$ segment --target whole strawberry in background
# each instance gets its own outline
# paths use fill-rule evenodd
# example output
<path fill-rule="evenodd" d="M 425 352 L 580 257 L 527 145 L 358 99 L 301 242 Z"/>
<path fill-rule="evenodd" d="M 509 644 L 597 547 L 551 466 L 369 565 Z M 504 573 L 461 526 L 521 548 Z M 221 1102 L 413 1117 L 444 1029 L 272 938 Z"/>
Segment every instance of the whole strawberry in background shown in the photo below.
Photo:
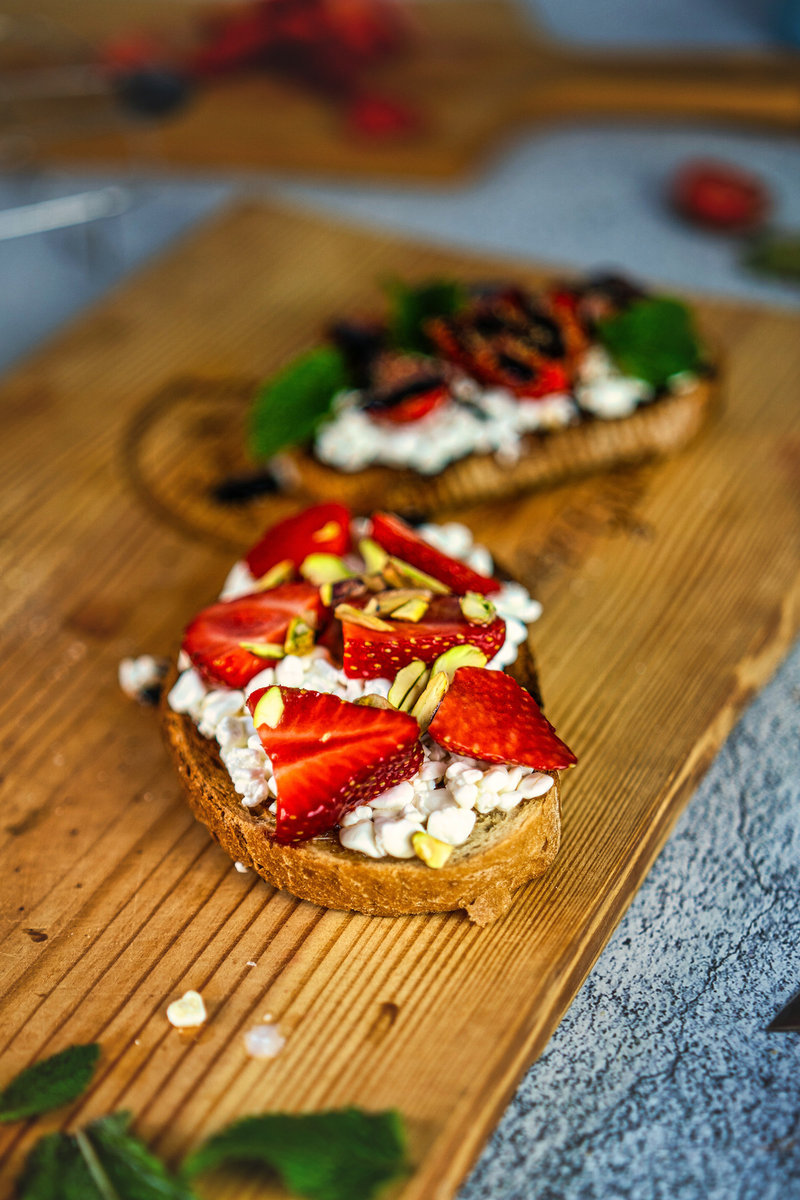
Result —
<path fill-rule="evenodd" d="M 769 222 L 774 208 L 774 201 L 767 183 L 756 174 L 740 166 L 722 161 L 700 159 L 686 161 L 674 174 L 669 185 L 669 197 L 672 208 L 681 218 L 710 233 L 735 237 L 739 246 L 739 261 L 747 270 L 779 278 L 789 283 L 800 281 L 800 233 L 772 227 Z"/>
<path fill-rule="evenodd" d="M 672 179 L 671 192 L 673 206 L 682 217 L 705 228 L 724 232 L 749 233 L 763 226 L 772 209 L 772 199 L 767 185 L 755 174 L 726 162 L 700 159 L 688 161 L 680 167 Z"/>

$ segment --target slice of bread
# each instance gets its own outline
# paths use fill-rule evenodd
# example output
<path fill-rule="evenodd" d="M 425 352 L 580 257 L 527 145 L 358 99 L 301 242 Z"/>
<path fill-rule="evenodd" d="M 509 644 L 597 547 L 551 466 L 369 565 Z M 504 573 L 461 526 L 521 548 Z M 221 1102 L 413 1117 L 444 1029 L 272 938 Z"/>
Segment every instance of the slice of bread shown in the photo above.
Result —
<path fill-rule="evenodd" d="M 231 858 L 253 869 L 275 887 L 322 906 L 380 916 L 438 912 L 463 909 L 474 923 L 484 925 L 502 915 L 509 907 L 516 888 L 548 870 L 560 845 L 560 779 L 554 771 L 555 784 L 545 796 L 524 802 L 508 814 L 497 812 L 479 817 L 469 843 L 456 849 L 444 867 L 434 870 L 418 860 L 372 859 L 342 847 L 335 833 L 290 846 L 279 845 L 269 838 L 275 821 L 269 813 L 257 814 L 243 806 L 220 759 L 216 742 L 203 737 L 189 717 L 171 712 L 165 699 L 177 673 L 173 668 L 164 688 L 161 709 L 163 731 L 195 817 L 206 825 L 214 839 Z M 538 683 L 532 653 L 524 644 L 510 673 L 538 698 Z"/>
<path fill-rule="evenodd" d="M 674 454 L 697 435 L 712 409 L 716 389 L 710 377 L 698 377 L 691 389 L 663 397 L 636 410 L 629 416 L 611 420 L 585 419 L 576 425 L 523 438 L 521 459 L 514 464 L 500 462 L 491 454 L 471 455 L 453 462 L 437 475 L 428 476 L 406 469 L 374 466 L 349 474 L 318 461 L 308 449 L 293 449 L 280 456 L 288 487 L 309 500 L 320 501 L 334 496 L 357 511 L 370 511 L 377 507 L 420 514 L 451 507 L 507 497 L 592 473 Z"/>

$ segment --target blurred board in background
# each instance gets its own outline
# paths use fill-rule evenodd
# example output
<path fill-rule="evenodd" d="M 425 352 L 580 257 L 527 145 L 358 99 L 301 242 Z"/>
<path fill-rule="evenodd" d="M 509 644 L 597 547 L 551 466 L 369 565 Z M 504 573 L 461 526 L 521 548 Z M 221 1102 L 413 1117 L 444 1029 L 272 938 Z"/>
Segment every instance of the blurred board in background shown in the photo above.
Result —
<path fill-rule="evenodd" d="M 420 127 L 392 138 L 353 137 L 334 107 L 299 87 L 261 73 L 247 72 L 202 85 L 184 110 L 157 124 L 144 125 L 120 118 L 110 103 L 97 97 L 81 104 L 78 124 L 62 106 L 47 130 L 32 134 L 30 148 L 40 161 L 67 163 L 128 163 L 196 169 L 288 170 L 340 176 L 445 180 L 464 175 L 515 130 L 568 118 L 583 119 L 613 115 L 747 123 L 800 132 L 800 80 L 796 54 L 768 52 L 675 53 L 583 51 L 559 44 L 538 30 L 528 17 L 504 0 L 431 0 L 412 7 L 419 27 L 418 41 L 407 52 L 367 73 L 367 82 L 382 93 L 414 107 L 420 117 Z M 36 10 L 86 38 L 88 45 L 128 30 L 153 29 L 179 39 L 201 6 L 143 0 L 113 6 L 100 0 L 77 0 L 66 9 L 58 0 L 40 0 Z M 26 15 L 27 0 L 7 0 L 6 14 Z"/>

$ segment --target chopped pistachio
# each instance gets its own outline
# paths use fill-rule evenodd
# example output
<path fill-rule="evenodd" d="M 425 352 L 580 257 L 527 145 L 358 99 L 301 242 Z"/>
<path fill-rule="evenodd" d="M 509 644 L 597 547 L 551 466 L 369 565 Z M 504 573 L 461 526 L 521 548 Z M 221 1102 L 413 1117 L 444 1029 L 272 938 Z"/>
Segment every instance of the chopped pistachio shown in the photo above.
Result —
<path fill-rule="evenodd" d="M 292 579 L 295 570 L 293 561 L 288 558 L 275 564 L 260 578 L 254 584 L 254 591 L 263 591 L 279 585 Z"/>
<path fill-rule="evenodd" d="M 398 608 L 393 611 L 391 615 L 394 620 L 417 622 L 421 620 L 425 615 L 429 606 L 429 601 L 419 598 L 415 598 L 408 601 Z"/>
<path fill-rule="evenodd" d="M 373 593 L 379 593 L 388 589 L 388 585 L 382 574 L 368 574 L 361 577 L 361 580 L 367 590 Z"/>
<path fill-rule="evenodd" d="M 496 610 L 493 603 L 480 593 L 468 592 L 459 601 L 462 613 L 468 622 L 481 625 L 489 624 L 496 618 Z"/>
<path fill-rule="evenodd" d="M 411 714 L 417 721 L 422 732 L 426 731 L 449 687 L 449 681 L 447 676 L 443 671 L 432 675 L 424 690 L 411 710 Z"/>
<path fill-rule="evenodd" d="M 357 705 L 381 709 L 393 709 L 394 707 L 387 699 L 377 694 L 367 694 L 358 698 L 355 702 Z"/>
<path fill-rule="evenodd" d="M 390 589 L 375 595 L 371 598 L 366 606 L 365 611 L 381 616 L 390 615 L 409 601 L 416 600 L 429 601 L 432 593 L 426 589 L 407 589 Z"/>
<path fill-rule="evenodd" d="M 342 559 L 334 555 L 323 553 L 312 553 L 305 558 L 299 568 L 301 576 L 315 585 L 331 584 L 342 580 L 352 578 L 355 573 L 347 567 Z"/>
<path fill-rule="evenodd" d="M 284 643 L 285 654 L 302 655 L 310 653 L 314 645 L 314 628 L 302 617 L 296 616 L 291 619 L 287 631 Z"/>
<path fill-rule="evenodd" d="M 366 613 L 362 610 L 348 604 L 339 604 L 334 611 L 335 617 L 339 620 L 373 630 L 391 632 L 392 626 L 388 623 L 373 615 Z"/>
<path fill-rule="evenodd" d="M 389 701 L 395 707 L 401 709 L 405 708 L 405 703 L 410 693 L 414 691 L 417 686 L 421 684 L 419 691 L 409 707 L 413 706 L 428 680 L 428 670 L 423 660 L 415 659 L 400 669 L 395 677 L 388 694 Z"/>
<path fill-rule="evenodd" d="M 382 572 L 390 586 L 403 587 L 422 587 L 439 594 L 449 594 L 451 589 L 445 584 L 408 563 L 398 558 L 390 557 Z"/>
<path fill-rule="evenodd" d="M 371 575 L 381 572 L 389 557 L 386 551 L 371 538 L 361 538 L 358 543 L 358 550 L 365 563 L 366 573 Z"/>
<path fill-rule="evenodd" d="M 431 868 L 438 869 L 444 866 L 453 852 L 452 846 L 435 838 L 426 832 L 421 830 L 414 833 L 411 838 L 412 846 L 416 855 Z"/>
<path fill-rule="evenodd" d="M 274 685 L 264 693 L 257 703 L 253 713 L 253 722 L 257 729 L 262 724 L 274 729 L 278 726 L 283 716 L 284 708 L 280 687 Z"/>
<path fill-rule="evenodd" d="M 471 644 L 454 646 L 441 654 L 434 662 L 431 669 L 431 675 L 441 672 L 445 673 L 451 683 L 456 671 L 461 667 L 482 667 L 486 665 L 487 657 L 479 648 Z"/>
<path fill-rule="evenodd" d="M 268 659 L 280 659 L 284 657 L 286 653 L 284 647 L 276 644 L 243 641 L 239 643 L 241 648 L 261 658 Z"/>

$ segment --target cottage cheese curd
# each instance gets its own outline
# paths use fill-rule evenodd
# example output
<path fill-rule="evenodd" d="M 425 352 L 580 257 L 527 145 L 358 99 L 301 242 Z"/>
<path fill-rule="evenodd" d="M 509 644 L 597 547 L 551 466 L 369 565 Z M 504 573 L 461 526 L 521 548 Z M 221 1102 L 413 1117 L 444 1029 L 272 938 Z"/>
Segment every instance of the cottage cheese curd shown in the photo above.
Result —
<path fill-rule="evenodd" d="M 513 464 L 521 458 L 525 434 L 560 429 L 579 421 L 581 409 L 603 419 L 617 419 L 630 415 L 640 404 L 653 399 L 654 391 L 648 383 L 619 373 L 603 346 L 593 345 L 585 353 L 578 368 L 574 394 L 557 393 L 535 400 L 520 399 L 503 387 L 483 388 L 467 376 L 459 376 L 451 386 L 452 399 L 426 416 L 407 425 L 388 424 L 374 419 L 361 406 L 361 393 L 354 391 L 341 392 L 334 402 L 334 415 L 317 434 L 314 451 L 320 460 L 348 473 L 376 464 L 398 468 L 410 467 L 424 475 L 437 473 L 451 462 L 471 454 L 493 454 L 502 462 Z"/>
<path fill-rule="evenodd" d="M 422 739 L 424 759 L 418 774 L 343 816 L 338 836 L 343 846 L 372 858 L 414 858 L 412 836 L 421 829 L 451 846 L 467 843 L 479 815 L 497 811 L 508 812 L 525 800 L 545 794 L 552 786 L 553 778 L 522 766 L 498 766 L 450 753 L 425 735 Z M 304 656 L 290 655 L 259 673 L 241 690 L 207 686 L 185 657 L 179 663 L 183 668 L 167 699 L 173 711 L 190 715 L 203 736 L 217 739 L 221 759 L 244 806 L 251 808 L 266 805 L 275 812 L 276 787 L 272 769 L 245 704 L 247 696 L 255 690 L 276 684 L 328 693 L 353 702 L 366 694 L 389 695 L 390 679 L 352 680 L 332 663 L 327 649 L 319 646 Z M 539 618 L 541 607 L 520 583 L 508 582 L 491 599 L 506 623 L 506 640 L 487 667 L 501 670 L 515 661 L 519 646 L 527 639 L 527 625 Z M 487 549 L 474 543 L 469 528 L 457 523 L 421 525 L 419 534 L 441 551 L 465 562 L 479 572 L 492 575 L 494 564 Z M 224 585 L 221 598 L 233 598 L 251 591 L 254 581 L 244 563 L 235 564 Z"/>

